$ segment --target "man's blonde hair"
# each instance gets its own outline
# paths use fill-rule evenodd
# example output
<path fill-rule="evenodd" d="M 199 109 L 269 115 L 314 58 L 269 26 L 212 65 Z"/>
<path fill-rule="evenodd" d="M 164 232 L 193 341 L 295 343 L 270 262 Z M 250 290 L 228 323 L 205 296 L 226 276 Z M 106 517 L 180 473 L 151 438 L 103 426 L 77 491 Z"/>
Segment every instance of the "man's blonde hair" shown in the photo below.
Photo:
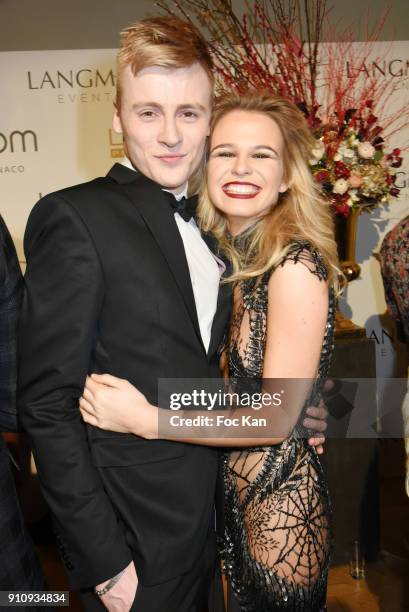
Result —
<path fill-rule="evenodd" d="M 206 41 L 197 28 L 191 24 L 173 16 L 163 16 L 143 19 L 131 25 L 122 31 L 120 35 L 120 46 L 117 58 L 117 71 L 118 75 L 117 82 L 116 105 L 119 109 L 121 94 L 121 75 L 126 67 L 130 66 L 134 75 L 144 68 L 155 66 L 166 68 L 180 68 L 189 66 L 197 61 L 205 71 L 213 88 L 214 83 L 213 62 Z"/>
<path fill-rule="evenodd" d="M 226 217 L 216 209 L 210 199 L 205 180 L 202 186 L 199 197 L 198 215 L 201 228 L 205 231 L 213 233 L 233 263 L 233 272 L 229 280 L 233 281 L 258 276 L 278 264 L 294 241 L 307 241 L 320 252 L 326 265 L 330 281 L 337 283 L 339 270 L 336 243 L 334 237 L 333 216 L 328 202 L 323 197 L 309 169 L 308 162 L 314 142 L 312 135 L 301 111 L 292 103 L 283 98 L 266 93 L 251 93 L 245 95 L 229 94 L 217 100 L 212 114 L 210 142 L 213 131 L 220 120 L 230 112 L 239 110 L 265 114 L 279 126 L 284 141 L 283 152 L 284 179 L 289 186 L 287 192 L 279 195 L 278 202 L 272 206 L 271 211 L 255 225 L 248 238 L 248 247 L 245 262 L 242 255 L 234 247 L 234 242 L 228 240 Z"/>

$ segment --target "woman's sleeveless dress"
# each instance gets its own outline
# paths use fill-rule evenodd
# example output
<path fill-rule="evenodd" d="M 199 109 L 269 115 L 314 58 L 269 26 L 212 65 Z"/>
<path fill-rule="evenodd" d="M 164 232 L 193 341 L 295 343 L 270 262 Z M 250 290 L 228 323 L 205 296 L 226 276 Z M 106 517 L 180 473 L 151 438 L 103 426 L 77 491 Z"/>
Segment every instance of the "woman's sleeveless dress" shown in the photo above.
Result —
<path fill-rule="evenodd" d="M 238 609 L 248 612 L 264 612 L 276 610 L 317 612 L 325 609 L 327 579 L 331 541 L 330 528 L 330 504 L 327 486 L 316 451 L 307 442 L 308 433 L 298 425 L 292 435 L 282 443 L 275 446 L 240 449 L 225 454 L 223 468 L 225 492 L 225 527 L 222 555 L 230 586 L 239 605 Z M 260 278 L 242 281 L 236 286 L 233 313 L 226 349 L 230 378 L 262 379 L 268 300 L 268 282 L 272 271 L 270 270 Z M 335 304 L 334 290 L 330 286 L 328 316 L 315 385 L 309 400 L 309 405 L 318 405 L 321 389 L 327 375 L 333 349 Z M 289 262 L 301 262 L 322 281 L 327 281 L 327 270 L 319 253 L 307 242 L 295 242 L 279 265 Z"/>

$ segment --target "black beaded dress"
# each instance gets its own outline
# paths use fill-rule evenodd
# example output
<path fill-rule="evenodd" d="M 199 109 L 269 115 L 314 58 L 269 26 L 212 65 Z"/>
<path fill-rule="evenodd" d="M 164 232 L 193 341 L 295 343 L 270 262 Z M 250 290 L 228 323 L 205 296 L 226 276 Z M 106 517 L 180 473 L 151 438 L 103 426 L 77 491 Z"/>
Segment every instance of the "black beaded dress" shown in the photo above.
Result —
<path fill-rule="evenodd" d="M 307 442 L 308 433 L 298 424 L 291 436 L 279 445 L 237 449 L 224 455 L 223 464 L 225 495 L 225 525 L 222 554 L 230 588 L 234 593 L 229 610 L 250 612 L 289 611 L 318 612 L 326 609 L 326 591 L 331 541 L 330 517 L 331 512 L 327 486 L 316 451 Z M 230 378 L 261 379 L 265 349 L 269 278 L 273 271 L 269 270 L 260 278 L 241 281 L 236 285 L 232 320 L 226 344 L 226 353 Z M 335 307 L 334 289 L 330 286 L 328 316 L 317 376 L 308 405 L 318 405 L 323 383 L 327 375 L 333 346 Z M 295 242 L 279 265 L 289 262 L 301 262 L 322 281 L 326 281 L 328 274 L 321 256 L 308 242 Z"/>

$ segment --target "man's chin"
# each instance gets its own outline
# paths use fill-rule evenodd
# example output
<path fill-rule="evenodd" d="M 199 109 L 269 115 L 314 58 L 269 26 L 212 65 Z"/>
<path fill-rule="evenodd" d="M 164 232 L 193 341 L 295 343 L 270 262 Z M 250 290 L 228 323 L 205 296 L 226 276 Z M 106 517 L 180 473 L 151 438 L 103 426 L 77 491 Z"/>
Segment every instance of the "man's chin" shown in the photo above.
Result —
<path fill-rule="evenodd" d="M 187 172 L 181 173 L 182 172 L 168 174 L 170 173 L 169 172 L 161 173 L 152 179 L 159 184 L 165 189 L 170 190 L 182 190 L 188 181 L 190 176 Z"/>

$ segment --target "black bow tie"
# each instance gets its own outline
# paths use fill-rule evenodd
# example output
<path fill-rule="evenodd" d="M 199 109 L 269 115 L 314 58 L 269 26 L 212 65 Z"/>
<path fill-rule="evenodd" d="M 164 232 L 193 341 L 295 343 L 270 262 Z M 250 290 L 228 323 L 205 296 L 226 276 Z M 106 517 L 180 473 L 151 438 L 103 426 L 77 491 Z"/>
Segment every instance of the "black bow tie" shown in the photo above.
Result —
<path fill-rule="evenodd" d="M 187 223 L 194 215 L 196 206 L 196 202 L 194 198 L 187 199 L 184 197 L 179 201 L 175 198 L 173 194 L 169 193 L 169 202 L 174 212 L 179 214 Z"/>

